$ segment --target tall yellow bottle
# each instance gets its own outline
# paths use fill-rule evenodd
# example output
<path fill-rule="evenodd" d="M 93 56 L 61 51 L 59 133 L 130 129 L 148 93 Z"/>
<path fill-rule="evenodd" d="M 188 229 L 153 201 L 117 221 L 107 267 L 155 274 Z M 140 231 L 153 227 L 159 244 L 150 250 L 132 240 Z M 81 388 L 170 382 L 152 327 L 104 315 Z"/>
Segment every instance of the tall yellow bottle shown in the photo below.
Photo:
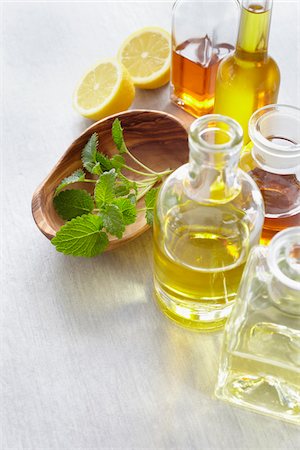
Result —
<path fill-rule="evenodd" d="M 214 112 L 232 117 L 240 123 L 244 132 L 244 143 L 249 142 L 248 129 L 248 122 L 253 112 L 265 105 L 277 102 L 280 80 L 280 73 L 276 62 L 268 54 L 268 42 L 272 8 L 272 0 L 242 0 L 240 24 L 235 52 L 221 62 L 217 75 Z"/>

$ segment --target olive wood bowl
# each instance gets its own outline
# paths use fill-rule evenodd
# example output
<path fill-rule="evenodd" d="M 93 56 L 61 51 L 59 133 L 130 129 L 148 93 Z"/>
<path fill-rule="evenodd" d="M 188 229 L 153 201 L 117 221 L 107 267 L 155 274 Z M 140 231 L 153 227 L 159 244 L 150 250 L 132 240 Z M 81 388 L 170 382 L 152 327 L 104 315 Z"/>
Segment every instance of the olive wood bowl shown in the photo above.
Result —
<path fill-rule="evenodd" d="M 147 110 L 132 110 L 110 116 L 95 123 L 84 131 L 70 146 L 35 192 L 32 199 L 32 213 L 37 226 L 44 235 L 49 239 L 53 238 L 64 222 L 55 211 L 53 204 L 53 196 L 56 188 L 61 180 L 82 166 L 81 161 L 81 151 L 93 133 L 97 132 L 99 136 L 99 150 L 111 157 L 117 152 L 111 136 L 111 129 L 113 121 L 117 117 L 121 120 L 126 144 L 133 155 L 153 170 L 162 171 L 169 168 L 174 169 L 187 162 L 188 156 L 187 133 L 184 126 L 178 119 L 171 115 L 163 112 Z M 110 250 L 140 235 L 149 228 L 146 222 L 144 212 L 139 212 L 135 223 L 127 226 L 122 239 L 111 236 L 109 245 L 106 250 Z M 68 188 L 83 188 L 88 190 L 93 189 L 93 183 L 77 183 Z M 125 160 L 135 168 L 140 168 L 125 153 Z M 138 208 L 144 208 L 144 197 L 138 201 Z M 140 176 L 130 172 L 129 177 L 134 180 L 139 179 Z M 94 177 L 87 173 L 87 177 Z"/>

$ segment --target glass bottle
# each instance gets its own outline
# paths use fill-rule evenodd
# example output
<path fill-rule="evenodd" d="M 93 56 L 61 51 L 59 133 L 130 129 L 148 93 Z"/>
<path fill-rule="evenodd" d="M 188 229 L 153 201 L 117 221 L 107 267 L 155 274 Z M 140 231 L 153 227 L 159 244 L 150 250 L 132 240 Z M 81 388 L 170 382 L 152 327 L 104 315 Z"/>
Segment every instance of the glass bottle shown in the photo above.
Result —
<path fill-rule="evenodd" d="M 300 225 L 300 109 L 295 107 L 283 105 L 268 105 L 255 112 L 250 119 L 249 126 L 250 143 L 245 147 L 240 160 L 240 167 L 251 175 L 259 187 L 263 196 L 265 205 L 265 221 L 262 236 L 262 243 L 266 243 L 279 231 L 288 227 Z"/>
<path fill-rule="evenodd" d="M 234 50 L 238 24 L 238 19 L 240 10 L 238 0 L 217 1 L 213 0 L 177 0 L 173 7 L 172 22 L 172 54 L 171 77 L 171 98 L 173 102 L 196 117 L 212 112 L 214 101 L 216 73 L 220 61 Z"/>
<path fill-rule="evenodd" d="M 278 233 L 267 246 L 259 246 L 252 250 L 247 264 L 234 308 L 225 328 L 223 347 L 216 390 L 216 396 L 223 400 L 296 423 L 300 425 L 300 227 L 292 227 Z"/>
<path fill-rule="evenodd" d="M 237 43 L 235 52 L 221 63 L 218 70 L 216 84 L 215 113 L 228 115 L 238 121 L 244 130 L 244 143 L 249 143 L 248 128 L 248 122 L 253 112 L 266 105 L 276 103 L 280 82 L 280 73 L 277 64 L 268 54 L 268 42 L 271 19 L 272 5 L 272 0 L 243 0 Z"/>
<path fill-rule="evenodd" d="M 241 126 L 232 119 L 218 115 L 207 115 L 194 121 L 189 132 L 189 142 L 190 154 L 189 163 L 182 166 L 169 176 L 161 188 L 157 199 L 154 217 L 154 281 L 156 296 L 159 306 L 167 316 L 180 324 L 193 329 L 212 330 L 223 326 L 232 308 L 248 254 L 251 247 L 259 242 L 264 216 L 263 201 L 260 191 L 251 177 L 238 168 L 238 164 L 243 137 Z"/>

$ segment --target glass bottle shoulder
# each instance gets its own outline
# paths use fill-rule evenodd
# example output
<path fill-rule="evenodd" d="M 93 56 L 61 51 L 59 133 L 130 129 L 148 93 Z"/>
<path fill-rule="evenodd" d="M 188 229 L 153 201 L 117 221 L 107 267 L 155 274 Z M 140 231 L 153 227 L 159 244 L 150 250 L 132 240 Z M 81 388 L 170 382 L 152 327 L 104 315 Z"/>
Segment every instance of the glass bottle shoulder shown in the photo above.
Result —
<path fill-rule="evenodd" d="M 264 219 L 264 210 L 262 197 L 260 192 L 252 178 L 238 168 L 236 176 L 236 194 L 230 198 L 224 199 L 220 190 L 220 200 L 216 199 L 216 191 L 213 192 L 214 200 L 209 199 L 214 187 L 213 173 L 207 173 L 207 177 L 210 177 L 207 184 L 200 187 L 193 187 L 189 175 L 189 164 L 185 164 L 171 174 L 162 187 L 157 200 L 155 226 L 164 231 L 166 225 L 174 227 L 192 227 L 203 230 L 210 230 L 209 233 L 213 233 L 217 230 L 222 230 L 227 235 L 235 236 L 235 238 L 244 249 L 243 254 L 247 255 L 253 245 L 258 244 Z"/>
<path fill-rule="evenodd" d="M 202 179 L 198 185 L 193 185 L 189 175 L 190 164 L 188 163 L 179 168 L 170 175 L 161 188 L 157 204 L 161 214 L 165 214 L 169 209 L 175 205 L 179 205 L 188 201 L 191 203 L 200 203 L 208 205 L 210 207 L 217 207 L 220 205 L 227 205 L 231 204 L 240 209 L 246 211 L 251 209 L 253 211 L 261 211 L 260 216 L 264 215 L 263 199 L 259 189 L 253 179 L 247 173 L 240 169 L 238 169 L 235 175 L 235 183 L 236 187 L 234 193 L 229 197 L 225 198 L 221 196 L 223 187 L 223 183 L 218 183 L 218 172 L 209 170 L 205 176 L 205 168 L 203 177 L 207 176 L 207 179 Z M 220 195 L 218 200 L 216 193 L 219 186 L 220 191 Z M 212 199 L 212 191 L 214 194 Z"/>
<path fill-rule="evenodd" d="M 268 56 L 264 59 L 257 60 L 253 55 L 253 57 L 249 56 L 244 58 L 238 57 L 236 53 L 233 53 L 222 60 L 219 66 L 218 73 L 218 78 L 227 79 L 225 78 L 231 79 L 245 73 L 249 73 L 254 70 L 256 75 L 261 72 L 264 76 L 267 72 L 268 73 L 272 74 L 272 78 L 277 82 L 281 81 L 280 80 L 280 71 L 278 65 L 274 59 L 270 56 Z"/>

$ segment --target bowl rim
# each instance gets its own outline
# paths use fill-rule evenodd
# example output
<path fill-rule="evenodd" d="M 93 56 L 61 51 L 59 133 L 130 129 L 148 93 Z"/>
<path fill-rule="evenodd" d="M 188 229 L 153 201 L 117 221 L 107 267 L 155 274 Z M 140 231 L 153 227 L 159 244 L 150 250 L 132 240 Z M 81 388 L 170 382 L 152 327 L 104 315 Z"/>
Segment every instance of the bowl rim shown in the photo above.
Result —
<path fill-rule="evenodd" d="M 55 236 L 55 230 L 51 234 L 43 228 L 43 223 L 49 223 L 45 220 L 39 220 L 45 216 L 42 213 L 41 193 L 43 188 L 66 156 L 76 144 L 79 141 L 87 134 L 91 134 L 93 130 L 98 128 L 99 124 L 103 123 L 106 121 L 126 116 L 133 116 L 136 114 L 146 114 L 150 113 L 159 116 L 167 118 L 176 123 L 178 127 L 187 132 L 187 128 L 183 121 L 171 114 L 163 111 L 148 109 L 132 109 L 110 115 L 93 123 L 80 133 L 78 137 L 74 139 L 51 169 L 47 176 L 42 181 L 33 192 L 31 203 L 31 210 L 34 221 L 38 229 L 50 240 Z M 132 238 L 128 237 L 125 241 L 127 242 L 139 236 L 149 228 L 147 222 Z M 112 249 L 109 244 L 108 250 Z"/>

